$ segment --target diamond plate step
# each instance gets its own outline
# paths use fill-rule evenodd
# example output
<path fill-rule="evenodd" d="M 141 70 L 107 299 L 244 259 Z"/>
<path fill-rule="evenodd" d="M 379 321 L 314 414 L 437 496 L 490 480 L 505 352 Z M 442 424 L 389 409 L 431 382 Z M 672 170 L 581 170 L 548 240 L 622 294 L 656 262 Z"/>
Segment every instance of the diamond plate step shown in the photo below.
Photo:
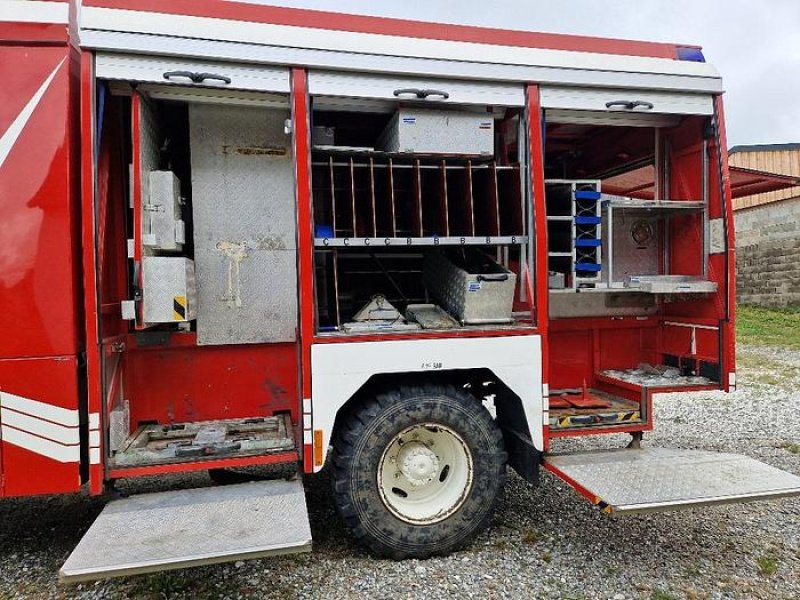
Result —
<path fill-rule="evenodd" d="M 800 495 L 800 477 L 742 455 L 678 449 L 645 448 L 598 451 L 545 456 L 544 466 L 582 493 L 607 513 L 636 513 Z"/>
<path fill-rule="evenodd" d="M 141 495 L 109 503 L 87 532 L 60 571 L 61 581 L 74 582 L 137 574 L 277 555 L 310 551 L 312 540 L 302 481 L 275 480 Z"/>

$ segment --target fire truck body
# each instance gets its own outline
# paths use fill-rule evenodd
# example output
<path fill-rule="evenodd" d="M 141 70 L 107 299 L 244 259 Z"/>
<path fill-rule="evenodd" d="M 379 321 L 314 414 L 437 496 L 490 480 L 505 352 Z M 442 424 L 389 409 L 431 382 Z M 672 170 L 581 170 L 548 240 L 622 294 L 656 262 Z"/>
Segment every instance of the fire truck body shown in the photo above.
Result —
<path fill-rule="evenodd" d="M 733 228 L 720 78 L 696 47 L 535 34 L 342 15 L 240 2 L 59 1 L 2 1 L 0 123 L 0 496 L 107 491 L 116 479 L 285 463 L 310 474 L 330 464 L 337 507 L 354 534 L 381 556 L 426 556 L 459 547 L 488 521 L 507 463 L 533 484 L 542 464 L 608 512 L 634 512 L 800 493 L 800 479 L 744 457 L 638 447 L 642 433 L 653 429 L 653 394 L 668 391 L 732 390 L 735 386 Z M 62 577 L 74 580 L 304 550 L 311 545 L 301 483 L 297 481 L 247 484 L 113 501 L 64 567 Z M 632 447 L 614 452 L 549 455 L 555 438 L 622 432 L 632 434 Z M 218 528 L 248 522 L 235 544 L 206 533 L 203 519 Z M 155 539 L 178 540 L 165 555 Z"/>

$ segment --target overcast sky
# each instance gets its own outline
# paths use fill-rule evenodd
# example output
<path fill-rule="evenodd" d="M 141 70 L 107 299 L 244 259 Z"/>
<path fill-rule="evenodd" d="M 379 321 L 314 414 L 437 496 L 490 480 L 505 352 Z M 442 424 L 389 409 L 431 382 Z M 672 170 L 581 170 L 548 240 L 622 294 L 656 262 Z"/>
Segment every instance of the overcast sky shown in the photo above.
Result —
<path fill-rule="evenodd" d="M 265 3 L 341 12 L 518 29 L 694 44 L 704 46 L 706 58 L 718 68 L 724 77 L 729 145 L 746 144 L 800 142 L 800 0 L 507 0 L 500 2 L 472 0 L 451 1 L 417 0 L 260 0 Z"/>

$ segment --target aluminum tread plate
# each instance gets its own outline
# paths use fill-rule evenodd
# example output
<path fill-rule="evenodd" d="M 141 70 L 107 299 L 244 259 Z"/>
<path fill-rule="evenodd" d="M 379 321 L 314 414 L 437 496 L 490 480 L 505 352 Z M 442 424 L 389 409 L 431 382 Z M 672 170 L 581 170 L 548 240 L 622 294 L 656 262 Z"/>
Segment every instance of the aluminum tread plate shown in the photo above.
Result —
<path fill-rule="evenodd" d="M 105 508 L 64 564 L 60 572 L 61 581 L 73 582 L 136 574 L 276 555 L 310 551 L 312 539 L 302 482 L 298 479 L 293 481 L 279 480 L 145 494 L 111 502 Z"/>
<path fill-rule="evenodd" d="M 599 451 L 545 456 L 546 466 L 558 475 L 579 485 L 595 497 L 595 503 L 614 513 L 634 513 L 780 497 L 800 494 L 800 477 L 742 455 L 680 449 L 644 448 Z"/>

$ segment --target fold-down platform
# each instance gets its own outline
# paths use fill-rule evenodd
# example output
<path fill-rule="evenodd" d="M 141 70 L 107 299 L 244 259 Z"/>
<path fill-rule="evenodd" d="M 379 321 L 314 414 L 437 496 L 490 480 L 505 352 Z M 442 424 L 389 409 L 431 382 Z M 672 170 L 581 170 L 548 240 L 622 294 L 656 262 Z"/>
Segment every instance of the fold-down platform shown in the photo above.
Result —
<path fill-rule="evenodd" d="M 745 456 L 702 451 L 655 448 L 610 450 L 546 456 L 544 463 L 545 467 L 574 487 L 605 512 L 623 514 L 684 508 L 706 505 L 766 499 L 800 494 L 800 478 Z"/>
<path fill-rule="evenodd" d="M 146 494 L 109 503 L 62 567 L 60 574 L 62 581 L 73 582 L 144 573 L 276 555 L 310 551 L 312 541 L 302 481 L 275 480 L 234 485 Z"/>

